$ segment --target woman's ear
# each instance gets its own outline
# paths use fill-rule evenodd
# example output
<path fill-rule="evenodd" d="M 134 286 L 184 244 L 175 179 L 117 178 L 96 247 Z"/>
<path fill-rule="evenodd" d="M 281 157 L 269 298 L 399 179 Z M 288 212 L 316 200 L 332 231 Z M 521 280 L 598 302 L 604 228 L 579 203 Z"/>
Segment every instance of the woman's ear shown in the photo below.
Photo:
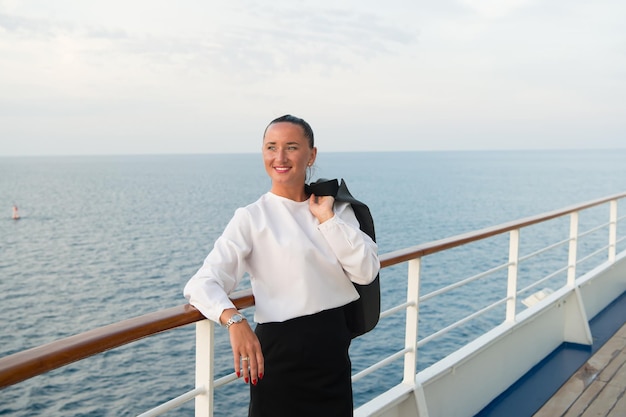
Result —
<path fill-rule="evenodd" d="M 312 153 L 308 163 L 308 166 L 312 166 L 314 163 L 316 159 L 317 152 L 317 148 L 315 147 L 312 148 Z"/>

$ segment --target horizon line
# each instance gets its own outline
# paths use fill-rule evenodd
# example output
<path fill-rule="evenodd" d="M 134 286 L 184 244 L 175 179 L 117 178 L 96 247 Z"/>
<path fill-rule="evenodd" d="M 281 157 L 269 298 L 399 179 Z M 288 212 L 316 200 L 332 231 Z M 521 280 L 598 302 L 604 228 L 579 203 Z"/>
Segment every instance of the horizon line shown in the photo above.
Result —
<path fill-rule="evenodd" d="M 346 150 L 324 151 L 320 154 L 369 153 L 440 153 L 453 152 L 457 153 L 486 152 L 541 152 L 570 151 L 572 152 L 626 150 L 626 147 L 588 148 L 523 148 L 505 149 L 501 148 L 491 149 L 435 149 L 413 150 Z M 68 154 L 22 154 L 0 155 L 0 158 L 31 158 L 64 157 L 129 157 L 180 156 L 196 156 L 219 155 L 257 155 L 261 153 L 260 151 L 254 152 L 243 152 L 233 151 L 231 152 L 211 152 L 189 153 L 185 152 L 171 153 L 162 152 L 156 153 L 96 153 L 90 154 L 86 153 Z"/>

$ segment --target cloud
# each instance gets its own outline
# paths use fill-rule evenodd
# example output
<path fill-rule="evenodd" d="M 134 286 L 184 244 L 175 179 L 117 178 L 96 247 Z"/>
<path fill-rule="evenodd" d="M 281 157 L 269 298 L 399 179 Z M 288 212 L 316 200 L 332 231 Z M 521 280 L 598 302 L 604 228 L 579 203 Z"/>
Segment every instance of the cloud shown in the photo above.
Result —
<path fill-rule="evenodd" d="M 33 0 L 8 2 L 0 0 L 0 122 L 2 133 L 11 132 L 15 138 L 76 138 L 71 148 L 77 152 L 81 138 L 108 139 L 100 148 L 114 147 L 114 140 L 127 151 L 135 140 L 137 152 L 149 142 L 151 152 L 159 140 L 166 152 L 178 149 L 211 151 L 231 144 L 216 138 L 256 137 L 258 128 L 275 116 L 289 112 L 307 118 L 328 137 L 340 133 L 331 143 L 342 150 L 368 145 L 367 136 L 375 136 L 379 147 L 427 146 L 410 142 L 416 137 L 432 137 L 438 147 L 459 146 L 455 138 L 474 137 L 463 146 L 505 136 L 507 130 L 531 132 L 539 138 L 542 130 L 571 132 L 587 118 L 592 119 L 600 132 L 602 126 L 622 126 L 624 85 L 624 29 L 620 19 L 625 6 L 615 0 L 569 0 L 543 4 L 530 0 L 447 0 L 426 4 L 394 0 L 382 4 L 373 0 L 340 2 L 323 1 L 277 2 L 188 0 L 177 3 L 161 0 L 90 2 Z"/>
<path fill-rule="evenodd" d="M 489 19 L 498 19 L 509 15 L 517 10 L 526 6 L 533 2 L 531 0 L 459 0 L 459 2 L 472 10 L 482 17 Z"/>
<path fill-rule="evenodd" d="M 410 30 L 404 30 L 371 14 L 335 9 L 322 9 L 300 10 L 293 8 L 268 8 L 251 8 L 245 18 L 228 22 L 208 30 L 201 37 L 170 39 L 172 48 L 166 52 L 171 56 L 186 56 L 201 68 L 206 67 L 241 75 L 251 74 L 255 77 L 272 77 L 279 73 L 305 71 L 309 69 L 324 71 L 349 68 L 379 57 L 396 53 L 395 49 L 417 43 L 417 34 Z"/>
<path fill-rule="evenodd" d="M 39 19 L 34 19 L 0 13 L 0 30 L 12 34 L 21 35 L 25 37 L 47 37 L 51 35 L 54 27 L 50 22 Z"/>
<path fill-rule="evenodd" d="M 39 53 L 28 41 L 49 41 L 49 49 L 57 49 L 61 39 L 72 41 L 75 59 L 96 66 L 108 65 L 102 61 L 118 60 L 143 61 L 147 67 L 159 68 L 170 67 L 203 73 L 214 71 L 244 77 L 248 74 L 265 77 L 284 72 L 297 72 L 312 68 L 325 71 L 356 66 L 355 57 L 362 62 L 395 53 L 394 49 L 415 43 L 418 35 L 412 30 L 399 28 L 375 15 L 363 12 L 329 8 L 298 9 L 298 4 L 291 7 L 275 8 L 252 7 L 244 11 L 235 11 L 239 14 L 235 20 L 234 10 L 221 22 L 202 28 L 193 28 L 180 35 L 152 30 L 146 33 L 127 27 L 110 28 L 77 22 L 31 18 L 0 13 L 0 27 L 8 36 L 0 44 L 1 49 L 21 49 L 35 57 Z"/>

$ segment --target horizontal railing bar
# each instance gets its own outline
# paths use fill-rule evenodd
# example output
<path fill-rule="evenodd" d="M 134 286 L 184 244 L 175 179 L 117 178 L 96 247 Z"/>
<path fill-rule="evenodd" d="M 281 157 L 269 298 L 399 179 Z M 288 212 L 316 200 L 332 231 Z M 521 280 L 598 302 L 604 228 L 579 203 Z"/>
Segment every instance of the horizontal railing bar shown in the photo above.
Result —
<path fill-rule="evenodd" d="M 206 387 L 199 387 L 194 389 L 160 405 L 137 416 L 138 417 L 154 417 L 176 408 L 193 399 L 199 395 L 203 395 L 206 391 Z"/>
<path fill-rule="evenodd" d="M 560 217 L 564 215 L 579 211 L 603 204 L 613 200 L 617 200 L 626 197 L 626 192 L 622 192 L 614 195 L 571 206 L 542 214 L 528 217 L 522 219 L 483 229 L 454 236 L 425 244 L 413 246 L 408 248 L 397 250 L 380 256 L 381 266 L 386 267 L 402 263 L 417 258 L 432 254 L 497 235 L 516 229 L 522 228 Z"/>
<path fill-rule="evenodd" d="M 237 380 L 238 378 L 235 372 L 226 375 L 215 380 L 214 381 L 214 388 L 216 388 L 220 387 Z"/>
<path fill-rule="evenodd" d="M 566 244 L 571 240 L 568 238 L 543 248 L 534 252 L 521 257 L 518 259 L 518 263 L 529 259 L 533 257 L 548 251 L 562 245 Z"/>
<path fill-rule="evenodd" d="M 491 304 L 456 322 L 420 340 L 417 344 L 418 348 L 435 339 L 464 324 L 481 315 L 508 301 L 509 297 L 506 297 Z"/>
<path fill-rule="evenodd" d="M 415 302 L 411 301 L 412 302 L 406 302 L 404 303 L 391 308 L 381 313 L 379 317 L 381 319 L 387 317 L 400 311 L 404 311 L 407 307 L 415 306 Z"/>
<path fill-rule="evenodd" d="M 609 246 L 607 245 L 599 249 L 580 259 L 576 262 L 577 265 L 582 263 L 591 258 L 607 250 Z"/>
<path fill-rule="evenodd" d="M 586 236 L 604 228 L 608 227 L 611 224 L 609 223 L 605 223 L 585 231 L 578 234 L 578 238 L 580 238 Z"/>
<path fill-rule="evenodd" d="M 479 279 L 503 269 L 505 269 L 512 264 L 509 262 L 498 266 L 491 269 L 467 278 L 437 290 L 431 292 L 419 298 L 419 302 L 423 302 L 429 299 L 434 297 L 445 293 Z"/>
<path fill-rule="evenodd" d="M 566 266 L 558 270 L 533 283 L 526 287 L 520 290 L 518 290 L 516 294 L 519 295 L 529 291 L 561 273 L 565 272 L 565 271 L 570 267 Z"/>
<path fill-rule="evenodd" d="M 407 353 L 413 350 L 409 348 L 404 348 L 404 349 L 395 353 L 391 355 L 371 366 L 363 370 L 352 376 L 352 381 L 353 383 L 361 379 L 371 373 L 386 366 L 396 360 L 400 359 Z"/>

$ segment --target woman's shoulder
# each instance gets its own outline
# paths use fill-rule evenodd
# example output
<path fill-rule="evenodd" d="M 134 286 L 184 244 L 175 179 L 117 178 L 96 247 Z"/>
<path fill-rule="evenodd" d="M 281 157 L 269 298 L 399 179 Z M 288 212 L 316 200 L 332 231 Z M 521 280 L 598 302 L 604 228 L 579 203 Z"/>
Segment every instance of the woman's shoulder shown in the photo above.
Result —
<path fill-rule="evenodd" d="M 267 193 L 262 194 L 257 200 L 244 206 L 239 208 L 238 210 L 243 210 L 248 211 L 255 210 L 262 206 L 267 205 L 271 197 L 271 193 L 267 192 Z"/>
<path fill-rule="evenodd" d="M 256 219 L 258 219 L 260 214 L 264 211 L 263 206 L 263 202 L 264 196 L 262 196 L 254 202 L 247 205 L 238 207 L 234 212 L 232 217 L 229 223 L 228 228 L 234 227 L 239 228 L 254 223 Z"/>
<path fill-rule="evenodd" d="M 265 210 L 267 206 L 272 204 L 271 199 L 271 193 L 268 192 L 262 195 L 255 201 L 251 203 L 244 206 L 240 207 L 235 210 L 235 217 L 240 216 L 248 216 L 253 215 Z"/>

